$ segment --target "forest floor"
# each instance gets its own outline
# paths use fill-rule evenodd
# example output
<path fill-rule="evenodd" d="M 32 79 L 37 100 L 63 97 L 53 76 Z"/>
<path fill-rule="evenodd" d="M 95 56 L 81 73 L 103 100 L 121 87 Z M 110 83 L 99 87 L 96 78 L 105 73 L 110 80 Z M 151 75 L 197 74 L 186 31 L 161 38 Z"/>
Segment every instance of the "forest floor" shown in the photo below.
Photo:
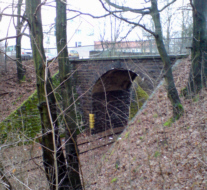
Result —
<path fill-rule="evenodd" d="M 36 76 L 35 71 L 34 64 L 32 60 L 28 60 L 30 61 L 23 61 L 23 65 L 26 69 L 26 77 L 24 81 L 20 82 L 18 81 L 16 63 L 13 61 L 8 61 L 7 64 L 7 72 L 5 72 L 5 67 L 3 63 L 0 63 L 0 114 L 0 122 L 2 121 L 21 105 L 36 89 Z M 56 73 L 58 70 L 58 64 L 59 63 L 55 62 L 51 65 L 50 70 L 52 75 Z"/>
<path fill-rule="evenodd" d="M 159 86 L 147 102 L 145 106 L 119 137 L 113 145 L 106 146 L 80 155 L 81 169 L 86 190 L 117 190 L 158 189 L 190 189 L 202 190 L 207 189 L 207 89 L 203 89 L 197 96 L 192 99 L 185 99 L 180 93 L 182 89 L 186 86 L 191 63 L 190 58 L 185 58 L 173 72 L 175 83 L 180 96 L 181 101 L 185 111 L 183 116 L 173 124 L 170 120 L 172 116 L 172 108 L 165 89 L 165 83 Z M 39 144 L 35 142 L 34 146 L 28 145 L 17 147 L 13 147 L 4 152 L 6 175 L 21 189 L 36 189 L 47 190 L 47 184 L 42 167 L 41 148 Z M 26 62 L 27 68 L 26 82 L 21 84 L 17 83 L 15 63 L 11 68 L 8 67 L 9 73 L 1 72 L 1 84 L 0 97 L 1 121 L 20 105 L 35 89 L 35 74 L 32 65 L 32 61 Z M 87 150 L 93 143 L 89 142 L 85 145 Z M 35 161 L 30 157 L 38 157 Z M 27 162 L 22 162 L 26 159 L 31 159 Z M 97 143 L 103 140 L 104 139 L 98 139 Z M 30 170 L 35 167 L 40 169 Z"/>
<path fill-rule="evenodd" d="M 180 93 L 187 83 L 190 69 L 191 62 L 190 58 L 186 58 L 174 69 L 173 74 L 176 87 L 180 95 L 180 98 L 185 111 L 183 116 L 179 120 L 174 123 L 171 122 L 172 112 L 172 107 L 167 95 L 165 88 L 165 83 L 158 87 L 145 106 L 136 117 L 128 126 L 121 136 L 107 152 L 101 160 L 97 159 L 91 160 L 87 163 L 88 166 L 84 165 L 82 170 L 86 170 L 90 166 L 91 173 L 87 171 L 88 176 L 85 181 L 87 185 L 86 189 L 90 190 L 101 189 L 111 190 L 120 189 L 127 190 L 150 189 L 191 189 L 202 190 L 207 189 L 207 89 L 203 89 L 199 94 L 192 99 L 185 99 Z"/>

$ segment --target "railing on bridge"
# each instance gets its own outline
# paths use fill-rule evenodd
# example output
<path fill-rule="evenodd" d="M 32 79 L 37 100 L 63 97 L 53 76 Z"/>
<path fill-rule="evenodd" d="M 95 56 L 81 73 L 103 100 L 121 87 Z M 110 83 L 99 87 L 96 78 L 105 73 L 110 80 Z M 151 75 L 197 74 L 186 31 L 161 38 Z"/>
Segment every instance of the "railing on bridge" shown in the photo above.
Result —
<path fill-rule="evenodd" d="M 95 42 L 94 49 L 94 51 L 90 51 L 90 57 L 114 57 L 112 56 L 119 57 L 128 56 L 149 55 L 159 55 L 157 48 L 156 43 L 154 39 L 150 39 L 152 40 L 137 41 L 121 42 L 114 43 L 104 42 Z M 192 40 L 191 38 L 173 38 L 168 40 L 164 40 L 164 43 L 167 51 L 169 55 L 189 54 L 189 49 L 186 48 L 191 46 Z"/>
<path fill-rule="evenodd" d="M 94 45 L 83 46 L 77 47 L 68 47 L 68 53 L 72 50 L 76 50 L 78 52 L 79 56 L 80 57 L 71 57 L 71 59 L 75 59 L 96 58 L 119 57 L 129 57 L 143 55 L 159 55 L 156 45 L 156 43 L 154 39 L 149 39 L 151 40 L 129 41 L 125 41 L 113 43 L 109 42 L 94 41 Z M 168 54 L 173 55 L 188 54 L 190 53 L 190 49 L 186 47 L 190 47 L 192 42 L 192 38 L 172 38 L 168 40 L 164 40 L 165 46 L 168 53 Z M 57 52 L 55 48 L 47 48 L 48 51 L 49 49 L 49 53 L 56 54 L 57 54 Z M 54 52 L 56 53 L 51 53 Z"/>

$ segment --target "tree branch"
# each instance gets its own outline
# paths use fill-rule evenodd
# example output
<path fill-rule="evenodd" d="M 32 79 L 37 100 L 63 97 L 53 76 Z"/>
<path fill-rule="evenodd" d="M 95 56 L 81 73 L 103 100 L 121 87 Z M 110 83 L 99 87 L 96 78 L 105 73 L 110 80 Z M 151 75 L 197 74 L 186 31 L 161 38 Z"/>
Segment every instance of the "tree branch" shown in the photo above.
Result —
<path fill-rule="evenodd" d="M 0 42 L 8 39 L 11 39 L 19 37 L 23 35 L 29 37 L 30 39 L 30 35 L 26 34 L 27 33 L 22 33 L 20 34 L 15 36 L 11 36 L 0 39 Z"/>
<path fill-rule="evenodd" d="M 21 15 L 11 14 L 0 13 L 0 18 L 3 16 L 18 17 L 20 17 L 25 20 L 26 20 L 29 25 L 29 28 L 31 26 L 28 19 L 24 16 Z"/>
<path fill-rule="evenodd" d="M 2 163 L 0 163 L 0 170 L 1 180 L 6 184 L 2 184 L 4 185 L 6 189 L 13 190 L 13 188 L 10 182 L 6 176 L 4 172 L 4 169 Z"/>
<path fill-rule="evenodd" d="M 192 0 L 190 0 L 190 4 L 193 10 L 193 12 L 196 12 L 195 6 L 193 4 Z"/>
<path fill-rule="evenodd" d="M 14 59 L 9 56 L 3 51 L 0 50 L 0 54 L 1 53 L 8 57 L 10 60 L 15 61 L 17 60 L 15 59 Z"/>
<path fill-rule="evenodd" d="M 133 30 L 134 29 L 138 26 L 135 25 L 131 27 L 131 28 L 123 38 L 122 36 L 120 42 L 126 38 L 127 38 L 127 37 Z"/>
<path fill-rule="evenodd" d="M 43 1 L 45 2 L 40 3 L 37 7 L 35 11 L 34 16 L 36 19 L 36 15 L 38 11 L 41 7 L 41 6 L 46 4 L 47 0 Z"/>
<path fill-rule="evenodd" d="M 127 18 L 120 17 L 116 15 L 113 14 L 113 16 L 114 16 L 119 19 L 124 21 L 130 24 L 134 24 L 133 25 L 141 27 L 143 29 L 151 34 L 155 37 L 157 36 L 157 34 L 151 30 L 145 27 L 146 26 L 138 23 L 132 22 L 126 19 Z"/>
<path fill-rule="evenodd" d="M 84 13 L 80 11 L 71 9 L 66 9 L 67 11 L 79 13 L 79 14 L 69 19 L 66 20 L 68 20 L 72 19 L 80 15 L 84 15 L 89 16 L 93 18 L 101 18 L 111 15 L 111 13 L 99 16 L 95 16 L 89 13 Z M 110 11 L 113 13 L 120 13 L 124 11 L 122 11 Z M 45 5 L 50 7 L 57 8 L 55 6 L 49 5 Z"/>
<path fill-rule="evenodd" d="M 157 35 L 157 34 L 149 29 L 147 29 L 144 25 L 140 24 L 139 23 L 141 20 L 141 18 L 138 23 L 135 22 L 130 21 L 126 18 L 120 17 L 113 13 L 111 13 L 111 11 L 107 9 L 102 1 L 103 0 L 98 0 L 101 2 L 102 6 L 106 11 L 110 13 L 115 17 L 128 23 L 131 24 L 138 26 L 142 28 L 146 31 L 150 33 L 151 34 L 156 37 Z"/>
<path fill-rule="evenodd" d="M 90 17 L 98 19 L 99 18 L 103 18 L 109 16 L 113 13 L 119 13 L 124 12 L 122 11 L 115 11 L 113 12 L 113 11 L 107 14 L 99 16 L 95 16 L 91 14 L 87 13 L 85 13 L 75 10 L 67 9 L 67 11 L 69 11 L 79 13 L 79 15 L 83 15 L 90 16 Z M 77 17 L 76 15 L 75 17 Z M 67 20 L 69 20 L 68 18 Z"/>
<path fill-rule="evenodd" d="M 11 5 L 10 5 L 6 7 L 2 10 L 2 11 L 0 15 L 0 22 L 2 19 L 2 15 L 5 10 L 11 7 Z"/>
<path fill-rule="evenodd" d="M 24 12 L 23 17 L 20 24 L 22 27 L 25 21 L 25 19 L 24 19 L 26 15 L 26 12 Z"/>
<path fill-rule="evenodd" d="M 145 14 L 149 14 L 150 13 L 150 9 L 152 8 L 149 7 L 141 9 L 133 9 L 129 7 L 122 6 L 116 5 L 118 4 L 113 3 L 109 0 L 105 0 L 107 4 L 117 9 L 119 9 L 123 11 L 127 11 L 125 12 L 129 11 L 135 13 Z"/>
<path fill-rule="evenodd" d="M 84 13 L 80 11 L 71 9 L 66 9 L 67 11 L 79 13 L 79 14 L 73 17 L 66 19 L 69 20 L 73 19 L 81 15 L 89 16 L 96 19 L 103 18 L 109 16 L 113 13 L 120 13 L 125 11 L 110 11 L 110 13 L 103 15 L 99 16 L 95 16 L 89 13 Z M 45 6 L 56 8 L 55 6 L 51 5 L 47 5 Z"/>
<path fill-rule="evenodd" d="M 166 5 L 160 10 L 157 12 L 161 12 L 169 6 L 175 2 L 176 2 L 176 0 L 172 0 L 172 2 L 171 2 Z"/>

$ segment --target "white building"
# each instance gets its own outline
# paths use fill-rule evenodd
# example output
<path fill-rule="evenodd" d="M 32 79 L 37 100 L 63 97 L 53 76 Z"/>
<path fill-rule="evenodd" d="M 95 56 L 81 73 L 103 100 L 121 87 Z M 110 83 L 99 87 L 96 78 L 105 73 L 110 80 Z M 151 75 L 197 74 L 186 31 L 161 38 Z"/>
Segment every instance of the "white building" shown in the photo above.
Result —
<path fill-rule="evenodd" d="M 82 17 L 78 17 L 78 18 L 71 20 L 70 19 L 67 23 L 67 31 L 68 51 L 73 50 L 74 50 L 78 51 L 80 59 L 81 58 L 88 58 L 89 56 L 89 51 L 94 49 L 94 26 L 88 21 L 84 18 Z M 44 47 L 46 52 L 55 55 L 57 55 L 56 45 L 55 26 L 56 25 L 51 25 L 44 29 Z"/>

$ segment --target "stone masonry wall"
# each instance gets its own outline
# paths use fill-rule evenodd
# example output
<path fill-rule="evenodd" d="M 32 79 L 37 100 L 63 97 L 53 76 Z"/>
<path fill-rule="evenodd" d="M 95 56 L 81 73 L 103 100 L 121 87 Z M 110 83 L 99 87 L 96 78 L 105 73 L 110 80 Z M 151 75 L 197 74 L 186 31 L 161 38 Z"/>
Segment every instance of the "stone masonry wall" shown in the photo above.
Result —
<path fill-rule="evenodd" d="M 99 127 L 96 123 L 95 130 L 98 132 L 107 129 L 110 125 L 106 124 L 109 122 L 104 110 L 105 108 L 97 102 L 97 106 L 95 99 L 99 100 L 103 95 L 98 96 L 97 94 L 92 95 L 92 91 L 94 86 L 98 80 L 102 76 L 109 71 L 116 69 L 131 71 L 135 73 L 142 78 L 151 91 L 153 90 L 162 78 L 162 73 L 163 65 L 161 59 L 158 57 L 152 57 L 148 58 L 147 57 L 143 58 L 114 59 L 110 58 L 106 59 L 78 60 L 71 61 L 74 66 L 74 86 L 77 93 L 79 97 L 80 105 L 79 109 L 83 115 L 84 122 L 87 128 L 89 125 L 89 113 L 93 113 L 95 109 L 97 122 L 105 118 L 106 118 L 106 121 L 101 121 L 107 127 Z M 126 92 L 114 92 L 112 91 L 107 93 L 110 98 L 110 94 L 117 95 L 117 100 L 114 100 L 109 103 L 110 110 L 109 111 L 109 116 L 111 113 L 113 117 L 110 116 L 114 122 L 113 127 L 115 127 L 126 124 L 128 120 L 128 108 L 121 108 L 126 113 L 119 113 L 118 116 L 113 115 L 112 111 L 115 103 L 118 111 L 119 106 L 122 106 L 119 100 L 125 101 L 125 105 L 128 105 L 128 95 L 124 94 Z M 173 57 L 172 64 L 176 61 Z M 124 120 L 120 120 L 121 117 Z M 102 111 L 103 115 L 100 114 Z M 100 110 L 98 111 L 99 106 Z"/>

